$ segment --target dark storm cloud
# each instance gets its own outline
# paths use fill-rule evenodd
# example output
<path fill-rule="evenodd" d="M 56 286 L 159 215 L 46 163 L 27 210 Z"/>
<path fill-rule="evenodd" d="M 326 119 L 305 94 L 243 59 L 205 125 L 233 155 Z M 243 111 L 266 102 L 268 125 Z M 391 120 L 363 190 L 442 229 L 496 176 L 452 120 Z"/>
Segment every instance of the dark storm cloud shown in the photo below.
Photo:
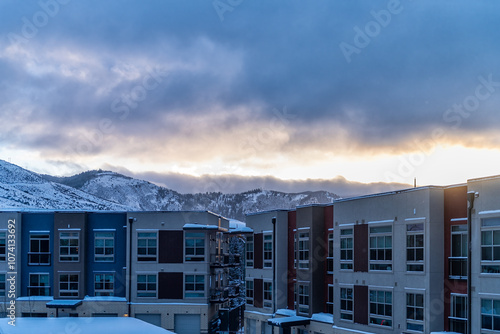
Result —
<path fill-rule="evenodd" d="M 290 146 L 324 142 L 321 137 L 335 136 L 334 127 L 328 133 L 328 123 L 341 124 L 351 141 L 369 149 L 403 143 L 419 136 L 426 136 L 431 128 L 443 128 L 450 137 L 458 130 L 472 134 L 479 129 L 487 131 L 498 126 L 500 115 L 495 112 L 500 101 L 500 70 L 498 61 L 500 46 L 497 41 L 499 2 L 473 3 L 464 0 L 450 3 L 442 1 L 366 1 L 358 2 L 324 1 L 306 2 L 297 0 L 266 2 L 243 1 L 231 11 L 223 12 L 223 22 L 212 1 L 84 1 L 43 0 L 39 2 L 4 1 L 1 6 L 0 88 L 2 86 L 0 117 L 6 121 L 8 109 L 16 108 L 29 111 L 30 117 L 19 121 L 25 128 L 33 124 L 32 139 L 22 141 L 23 146 L 78 145 L 79 131 L 95 131 L 103 119 L 110 119 L 115 130 L 111 139 L 120 140 L 130 135 L 171 140 L 189 126 L 194 134 L 198 132 L 187 116 L 185 125 L 168 121 L 177 115 L 218 115 L 222 109 L 226 118 L 218 123 L 222 131 L 244 125 L 229 116 L 242 108 L 265 124 L 273 115 L 273 109 L 285 106 L 294 117 L 288 124 L 295 134 L 288 142 Z M 480 80 L 489 76 L 494 83 L 491 96 L 471 111 L 445 113 L 455 104 L 463 104 L 467 97 L 474 95 Z M 128 104 L 115 104 L 138 92 L 135 88 L 144 86 L 144 78 L 157 69 L 166 74 L 156 88 L 146 91 L 148 97 Z M 345 42 L 359 50 L 346 57 L 339 46 Z M 356 45 L 358 28 L 363 31 L 366 46 Z M 390 7 L 394 10 L 386 24 L 376 23 L 383 13 L 391 13 Z M 327 132 L 312 135 L 303 131 L 304 125 L 314 130 Z M 379 28 L 378 33 L 366 37 L 370 25 Z M 13 35 L 25 39 L 16 48 Z M 42 21 L 45 10 L 47 21 Z"/>

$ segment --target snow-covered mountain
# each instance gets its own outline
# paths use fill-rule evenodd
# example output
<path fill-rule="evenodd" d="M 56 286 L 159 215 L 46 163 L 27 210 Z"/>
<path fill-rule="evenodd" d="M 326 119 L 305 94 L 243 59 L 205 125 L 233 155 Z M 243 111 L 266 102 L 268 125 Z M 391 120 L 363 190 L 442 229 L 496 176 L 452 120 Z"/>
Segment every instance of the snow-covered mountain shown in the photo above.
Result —
<path fill-rule="evenodd" d="M 238 194 L 224 194 L 219 192 L 190 194 L 181 194 L 175 191 L 149 182 L 128 177 L 117 173 L 106 171 L 90 171 L 69 177 L 57 177 L 37 174 L 0 160 L 0 208 L 55 209 L 116 210 L 134 210 L 145 211 L 168 210 L 209 210 L 230 218 L 244 220 L 244 214 L 273 209 L 289 209 L 301 205 L 316 203 L 328 203 L 339 197 L 335 194 L 323 191 L 295 193 L 295 194 L 258 189 Z"/>
<path fill-rule="evenodd" d="M 48 181 L 39 175 L 7 162 L 0 160 L 0 209 L 7 209 L 21 208 L 26 209 L 58 209 L 93 210 L 123 210 L 127 208 L 123 205 L 108 201 L 72 187 L 57 183 Z"/>
<path fill-rule="evenodd" d="M 218 192 L 190 194 L 182 194 L 146 181 L 134 179 L 117 173 L 106 171 L 90 171 L 67 178 L 51 178 L 51 180 L 66 184 L 88 193 L 116 203 L 121 203 L 135 210 L 209 210 L 230 218 L 244 220 L 244 214 L 273 209 L 287 209 L 306 204 L 317 203 L 328 203 L 340 197 L 332 193 L 322 191 L 298 193 L 294 194 L 258 189 L 238 194 L 225 194 Z"/>

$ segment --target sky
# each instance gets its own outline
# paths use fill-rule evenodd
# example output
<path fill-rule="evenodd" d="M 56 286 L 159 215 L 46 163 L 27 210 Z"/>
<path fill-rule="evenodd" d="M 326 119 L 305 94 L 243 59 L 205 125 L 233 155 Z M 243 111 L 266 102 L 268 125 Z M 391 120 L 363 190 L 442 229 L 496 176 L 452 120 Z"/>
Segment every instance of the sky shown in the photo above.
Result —
<path fill-rule="evenodd" d="M 500 2 L 496 1 L 442 0 L 338 1 L 326 0 L 304 1 L 197 0 L 103 1 L 49 0 L 29 1 L 1 0 L 0 11 L 0 158 L 37 172 L 63 176 L 100 168 L 126 172 L 134 176 L 154 176 L 154 181 L 168 186 L 187 178 L 192 183 L 212 178 L 219 180 L 214 190 L 227 190 L 235 188 L 220 181 L 230 176 L 233 183 L 244 181 L 246 187 L 270 179 L 283 183 L 319 185 L 330 180 L 356 183 L 398 183 L 428 185 L 464 183 L 467 179 L 500 174 L 500 112 L 500 45 L 498 41 Z"/>

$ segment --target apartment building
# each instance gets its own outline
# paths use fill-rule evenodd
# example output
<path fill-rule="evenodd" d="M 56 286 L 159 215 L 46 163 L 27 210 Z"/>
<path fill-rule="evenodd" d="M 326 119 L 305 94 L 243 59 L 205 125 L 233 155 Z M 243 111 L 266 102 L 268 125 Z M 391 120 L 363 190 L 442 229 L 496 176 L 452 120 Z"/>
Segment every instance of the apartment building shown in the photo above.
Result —
<path fill-rule="evenodd" d="M 456 241 L 455 234 L 462 230 L 467 218 L 464 200 L 466 185 L 450 187 L 425 187 L 338 200 L 328 205 L 309 205 L 290 210 L 262 212 L 247 216 L 247 226 L 254 230 L 254 234 L 247 237 L 246 251 L 246 272 L 247 302 L 245 314 L 246 333 L 428 333 L 449 328 L 451 300 L 462 292 L 462 274 L 455 278 L 457 267 L 463 256 L 450 248 Z M 450 282 L 445 294 L 445 279 Z M 273 265 L 273 257 L 278 265 Z"/>
<path fill-rule="evenodd" d="M 471 254 L 471 301 L 466 303 L 470 308 L 471 333 L 487 334 L 500 332 L 500 199 L 500 176 L 468 180 L 468 192 L 472 193 L 471 222 Z"/>
<path fill-rule="evenodd" d="M 231 298 L 236 297 L 237 289 L 229 286 L 227 275 L 229 268 L 239 265 L 239 254 L 228 254 L 229 222 L 226 218 L 208 211 L 168 212 L 83 212 L 25 211 L 25 212 L 0 212 L 0 302 L 2 315 L 8 316 L 12 298 L 15 303 L 15 316 L 20 317 L 112 317 L 131 316 L 179 333 L 211 333 L 216 331 L 219 323 L 219 311 L 228 309 Z M 9 253 L 10 239 L 17 241 L 14 256 Z M 9 284 L 17 288 L 14 298 L 9 297 Z M 11 267 L 9 257 L 15 258 L 15 267 Z M 11 274 L 15 276 L 15 284 L 9 281 Z"/>
<path fill-rule="evenodd" d="M 253 235 L 247 236 L 246 249 L 246 271 L 245 276 L 246 288 L 245 333 L 291 333 L 292 330 L 311 331 L 318 333 L 328 333 L 332 331 L 333 317 L 324 312 L 332 311 L 331 287 L 332 277 L 328 273 L 326 258 L 330 259 L 329 244 L 333 251 L 333 236 L 329 236 L 333 226 L 333 206 L 313 205 L 296 208 L 296 210 L 277 210 L 247 215 L 247 226 L 253 230 Z"/>

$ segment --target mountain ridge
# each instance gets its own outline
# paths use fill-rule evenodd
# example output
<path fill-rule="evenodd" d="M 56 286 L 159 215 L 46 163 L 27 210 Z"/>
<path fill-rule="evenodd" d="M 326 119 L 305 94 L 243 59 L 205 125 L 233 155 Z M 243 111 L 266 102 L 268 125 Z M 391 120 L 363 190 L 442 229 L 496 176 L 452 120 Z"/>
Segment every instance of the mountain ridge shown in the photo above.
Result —
<path fill-rule="evenodd" d="M 325 191 L 310 191 L 295 193 L 288 193 L 270 190 L 256 189 L 240 193 L 226 194 L 219 192 L 212 192 L 188 194 L 182 194 L 174 190 L 143 180 L 133 178 L 112 171 L 92 170 L 66 177 L 60 177 L 35 173 L 4 161 L 0 160 L 0 207 L 7 209 L 23 209 L 88 210 L 152 211 L 208 210 L 226 217 L 243 221 L 246 214 L 255 212 L 279 209 L 292 209 L 301 205 L 320 203 L 325 205 L 340 197 L 333 193 Z"/>

